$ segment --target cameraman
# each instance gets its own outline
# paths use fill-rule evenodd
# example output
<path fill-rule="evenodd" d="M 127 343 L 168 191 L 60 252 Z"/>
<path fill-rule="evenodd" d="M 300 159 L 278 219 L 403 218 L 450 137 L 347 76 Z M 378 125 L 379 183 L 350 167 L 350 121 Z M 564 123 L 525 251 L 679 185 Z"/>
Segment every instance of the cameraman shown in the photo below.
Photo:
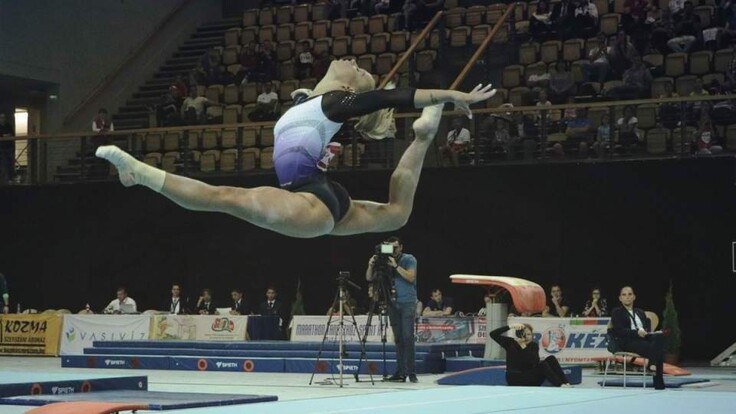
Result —
<path fill-rule="evenodd" d="M 412 255 L 403 253 L 403 245 L 398 237 L 390 237 L 384 244 L 394 245 L 393 254 L 386 257 L 375 255 L 371 257 L 366 273 L 366 278 L 369 282 L 373 282 L 376 275 L 375 269 L 382 265 L 379 261 L 385 260 L 389 268 L 389 280 L 379 281 L 391 292 L 395 290 L 395 294 L 390 294 L 389 318 L 396 344 L 397 364 L 397 372 L 386 380 L 405 383 L 407 376 L 412 383 L 418 382 L 415 372 L 415 318 L 417 297 L 416 288 L 417 259 Z M 380 301 L 388 298 L 379 297 Z M 377 290 L 374 286 L 374 296 Z"/>

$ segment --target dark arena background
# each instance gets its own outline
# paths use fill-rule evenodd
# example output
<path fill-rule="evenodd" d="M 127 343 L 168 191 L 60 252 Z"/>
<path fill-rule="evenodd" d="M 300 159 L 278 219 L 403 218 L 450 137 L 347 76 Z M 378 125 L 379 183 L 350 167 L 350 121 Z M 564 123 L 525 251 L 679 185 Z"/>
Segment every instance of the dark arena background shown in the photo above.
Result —
<path fill-rule="evenodd" d="M 734 414 L 736 393 L 736 0 L 0 0 L 0 414 L 117 413 L 167 411 L 186 414 L 422 414 L 585 413 Z"/>

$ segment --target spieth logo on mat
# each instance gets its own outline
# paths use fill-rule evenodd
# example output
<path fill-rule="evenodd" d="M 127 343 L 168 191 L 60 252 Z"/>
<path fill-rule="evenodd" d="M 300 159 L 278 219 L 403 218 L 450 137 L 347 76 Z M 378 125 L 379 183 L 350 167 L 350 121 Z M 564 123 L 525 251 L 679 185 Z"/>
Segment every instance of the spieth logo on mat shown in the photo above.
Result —
<path fill-rule="evenodd" d="M 52 388 L 52 394 L 56 395 L 67 394 L 71 394 L 76 392 L 74 387 L 59 387 L 55 386 L 53 387 Z"/>
<path fill-rule="evenodd" d="M 125 366 L 125 364 L 126 364 L 124 360 L 113 360 L 107 359 L 104 361 L 106 366 Z"/>
<path fill-rule="evenodd" d="M 234 362 L 216 362 L 216 366 L 219 368 L 238 368 L 238 364 Z"/>
<path fill-rule="evenodd" d="M 235 328 L 235 323 L 227 318 L 218 318 L 213 321 L 211 327 L 212 331 L 217 332 L 222 332 L 226 331 L 229 332 L 233 332 Z"/>
<path fill-rule="evenodd" d="M 358 366 L 356 365 L 348 365 L 342 364 L 342 370 L 345 371 L 352 371 L 357 372 L 358 370 Z M 339 370 L 341 366 L 340 364 L 337 364 L 336 368 Z"/>
<path fill-rule="evenodd" d="M 559 352 L 565 348 L 566 341 L 566 337 L 565 333 L 564 328 L 560 327 L 554 327 L 546 330 L 543 335 L 541 343 L 543 348 L 549 353 L 553 354 Z"/>

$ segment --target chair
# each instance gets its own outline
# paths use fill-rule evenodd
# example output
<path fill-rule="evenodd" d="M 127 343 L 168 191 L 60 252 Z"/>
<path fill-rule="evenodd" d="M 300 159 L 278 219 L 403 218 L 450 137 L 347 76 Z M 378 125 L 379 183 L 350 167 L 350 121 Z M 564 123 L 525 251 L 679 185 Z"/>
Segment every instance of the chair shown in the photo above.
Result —
<path fill-rule="evenodd" d="M 144 157 L 143 162 L 148 165 L 150 165 L 158 168 L 160 164 L 162 156 L 162 154 L 158 153 L 148 153 L 144 155 Z"/>
<path fill-rule="evenodd" d="M 700 27 L 707 28 L 711 26 L 711 21 L 714 14 L 714 6 L 710 5 L 699 6 L 694 8 L 694 12 L 700 19 Z"/>
<path fill-rule="evenodd" d="M 226 31 L 224 37 L 226 47 L 229 46 L 238 45 L 239 43 L 242 30 L 241 28 L 231 28 Z"/>
<path fill-rule="evenodd" d="M 258 38 L 258 28 L 253 26 L 252 27 L 248 27 L 241 31 L 241 45 L 245 46 L 252 42 L 256 42 Z"/>
<path fill-rule="evenodd" d="M 234 64 L 238 62 L 239 60 L 240 49 L 240 45 L 233 45 L 225 48 L 222 54 L 222 64 L 226 66 Z"/>
<path fill-rule="evenodd" d="M 286 23 L 287 24 L 282 24 L 277 27 L 276 35 L 276 39 L 278 42 L 282 42 L 291 40 L 294 29 L 294 24 Z"/>
<path fill-rule="evenodd" d="M 731 62 L 734 56 L 734 50 L 729 48 L 730 49 L 723 49 L 716 51 L 714 58 L 714 71 L 718 73 L 724 73 L 728 71 Z"/>
<path fill-rule="evenodd" d="M 453 27 L 450 33 L 450 46 L 454 47 L 458 47 L 467 46 L 468 38 L 470 34 L 471 30 L 468 26 L 464 26 Z"/>
<path fill-rule="evenodd" d="M 465 12 L 465 8 L 459 7 L 455 7 L 445 12 L 445 26 L 452 29 L 453 28 L 458 27 L 463 25 L 463 19 Z"/>
<path fill-rule="evenodd" d="M 665 85 L 667 82 L 670 86 L 674 86 L 674 80 L 669 77 L 660 77 L 654 79 L 651 86 L 652 92 L 652 98 L 658 98 L 665 94 Z"/>
<path fill-rule="evenodd" d="M 718 83 L 723 84 L 725 80 L 725 77 L 723 73 L 710 73 L 703 76 L 702 75 L 703 84 L 705 85 L 709 85 L 715 79 Z"/>
<path fill-rule="evenodd" d="M 235 104 L 239 102 L 240 96 L 240 90 L 238 86 L 233 84 L 225 86 L 224 90 L 223 101 L 226 104 Z"/>
<path fill-rule="evenodd" d="M 200 171 L 205 172 L 212 172 L 216 170 L 217 164 L 220 158 L 220 151 L 216 150 L 209 150 L 202 153 L 200 157 Z"/>
<path fill-rule="evenodd" d="M 571 39 L 564 42 L 563 47 L 563 59 L 568 62 L 571 62 L 579 60 L 583 58 L 581 55 L 584 48 L 584 41 L 581 39 Z M 587 56 L 584 57 L 587 58 Z"/>
<path fill-rule="evenodd" d="M 329 34 L 330 28 L 330 22 L 326 20 L 317 21 L 312 24 L 312 38 L 316 39 L 328 37 L 331 35 Z"/>
<path fill-rule="evenodd" d="M 291 59 L 294 53 L 293 53 L 295 45 L 295 41 L 282 41 L 277 45 L 276 50 L 277 60 L 280 62 Z"/>
<path fill-rule="evenodd" d="M 220 98 L 224 91 L 224 85 L 211 85 L 206 89 L 205 96 L 208 100 L 218 103 L 221 101 Z"/>
<path fill-rule="evenodd" d="M 331 34 L 330 32 L 331 37 L 335 38 L 343 36 L 348 36 L 349 19 L 343 18 L 341 19 L 336 19 L 332 21 L 331 26 Z"/>
<path fill-rule="evenodd" d="M 659 106 L 654 104 L 645 104 L 643 105 L 639 105 L 636 110 L 636 116 L 638 120 L 638 128 L 647 130 L 656 127 L 657 119 L 657 114 L 659 110 Z"/>
<path fill-rule="evenodd" d="M 300 81 L 300 88 L 304 88 L 312 90 L 314 89 L 317 83 L 317 79 L 313 78 L 307 78 Z"/>
<path fill-rule="evenodd" d="M 684 75 L 686 76 L 681 76 L 676 79 L 675 84 L 675 90 L 679 96 L 689 96 L 691 92 L 693 92 L 698 77 L 693 75 Z"/>
<path fill-rule="evenodd" d="M 508 100 L 514 107 L 523 106 L 528 103 L 531 92 L 529 88 L 525 87 L 517 87 L 510 90 Z"/>
<path fill-rule="evenodd" d="M 260 155 L 260 149 L 256 148 L 248 148 L 243 150 L 241 155 L 242 159 L 242 170 L 247 171 L 257 168 Z"/>
<path fill-rule="evenodd" d="M 237 129 L 230 128 L 222 130 L 221 141 L 221 148 L 233 148 L 237 146 Z"/>
<path fill-rule="evenodd" d="M 327 18 L 326 8 L 326 4 L 324 3 L 316 3 L 312 5 L 311 12 L 311 16 L 313 21 L 324 20 Z"/>
<path fill-rule="evenodd" d="M 389 41 L 390 35 L 387 33 L 380 33 L 372 35 L 370 43 L 370 53 L 377 54 L 383 53 L 387 52 Z"/>
<path fill-rule="evenodd" d="M 589 60 L 578 60 L 573 62 L 570 69 L 573 79 L 577 83 L 583 83 L 585 79 L 585 71 L 584 69 L 587 64 L 589 64 Z"/>
<path fill-rule="evenodd" d="M 505 12 L 507 5 L 505 4 L 492 4 L 487 7 L 486 19 L 486 23 L 493 25 L 500 20 Z M 467 11 L 466 14 L 467 16 Z"/>
<path fill-rule="evenodd" d="M 263 8 L 265 9 L 261 9 L 258 15 L 258 24 L 261 26 L 268 25 L 272 25 L 274 22 L 274 15 L 275 13 L 273 9 L 267 8 Z"/>
<path fill-rule="evenodd" d="M 182 134 L 181 132 L 165 132 L 163 139 L 163 151 L 169 152 L 172 151 L 179 151 L 180 145 Z"/>
<path fill-rule="evenodd" d="M 270 147 L 274 145 L 274 136 L 273 127 L 265 127 L 261 128 L 260 141 L 260 147 Z"/>
<path fill-rule="evenodd" d="M 618 32 L 618 28 L 620 16 L 618 13 L 608 13 L 601 16 L 599 20 L 600 27 L 600 31 L 608 36 L 612 36 Z"/>
<path fill-rule="evenodd" d="M 690 73 L 694 75 L 703 75 L 710 72 L 711 62 L 713 58 L 713 53 L 710 51 L 696 51 L 698 52 L 691 53 L 689 57 L 690 61 L 689 63 Z"/>
<path fill-rule="evenodd" d="M 504 68 L 502 75 L 502 86 L 505 88 L 514 88 L 521 85 L 522 81 L 524 77 L 524 67 L 521 65 L 512 65 Z"/>
<path fill-rule="evenodd" d="M 202 134 L 202 138 L 201 149 L 205 150 L 217 148 L 218 145 L 219 131 L 215 130 L 205 130 Z"/>
<path fill-rule="evenodd" d="M 284 80 L 281 85 L 278 92 L 279 100 L 284 101 L 288 101 L 292 100 L 291 93 L 297 89 L 298 89 L 298 80 Z"/>
<path fill-rule="evenodd" d="M 243 15 L 242 26 L 247 28 L 258 25 L 258 19 L 259 9 L 251 9 L 244 11 Z"/>
<path fill-rule="evenodd" d="M 646 136 L 646 149 L 649 154 L 661 154 L 666 152 L 667 148 L 667 139 L 668 137 L 666 129 L 656 128 L 649 131 Z"/>
<path fill-rule="evenodd" d="M 294 26 L 294 40 L 298 42 L 299 41 L 309 39 L 311 38 L 312 22 L 300 22 Z"/>
<path fill-rule="evenodd" d="M 425 50 L 417 53 L 416 64 L 416 70 L 419 72 L 426 72 L 431 71 L 434 67 L 434 62 L 436 59 L 437 52 L 434 50 Z M 400 72 L 405 72 L 409 68 L 403 66 L 400 68 Z M 405 61 L 405 66 L 407 65 L 408 60 Z"/>
<path fill-rule="evenodd" d="M 360 34 L 358 35 L 354 35 L 352 40 L 351 49 L 351 54 L 358 56 L 368 53 L 368 48 L 370 41 L 370 35 L 364 34 Z"/>
<path fill-rule="evenodd" d="M 471 32 L 470 37 L 471 41 L 471 45 L 477 46 L 481 45 L 490 32 L 492 26 L 484 24 L 482 25 L 478 25 L 471 28 Z"/>
<path fill-rule="evenodd" d="M 324 52 L 329 54 L 332 44 L 333 39 L 329 37 L 323 37 L 325 38 L 320 38 L 315 41 L 314 50 L 314 54 L 318 55 Z"/>
<path fill-rule="evenodd" d="M 180 158 L 180 152 L 168 152 L 163 155 L 161 162 L 161 167 L 164 171 L 172 173 L 176 172 L 176 165 Z"/>
<path fill-rule="evenodd" d="M 230 172 L 235 171 L 238 153 L 237 149 L 231 148 L 232 149 L 227 149 L 222 152 L 220 158 L 220 171 L 225 171 Z"/>
<path fill-rule="evenodd" d="M 559 61 L 559 52 L 561 48 L 561 42 L 559 41 L 552 40 L 545 42 L 541 45 L 541 60 L 545 63 L 549 64 L 555 62 Z"/>
<path fill-rule="evenodd" d="M 149 133 L 145 135 L 144 148 L 144 152 L 158 152 L 162 150 L 162 138 L 161 134 L 157 133 Z"/>
<path fill-rule="evenodd" d="M 334 38 L 332 46 L 332 55 L 336 57 L 343 57 L 349 53 L 349 47 L 351 42 L 351 38 L 347 36 L 341 36 L 343 37 Z"/>
<path fill-rule="evenodd" d="M 276 24 L 283 24 L 290 23 L 292 18 L 293 10 L 292 6 L 286 5 L 288 6 L 283 6 L 278 8 L 276 12 Z"/>
<path fill-rule="evenodd" d="M 537 54 L 539 51 L 539 44 L 532 42 L 521 44 L 519 51 L 519 63 L 522 65 L 530 65 L 535 63 L 539 60 L 537 58 Z"/>
<path fill-rule="evenodd" d="M 240 122 L 240 116 L 242 109 L 241 105 L 236 104 L 232 105 L 228 105 L 223 111 L 223 124 L 234 124 Z"/>
<path fill-rule="evenodd" d="M 352 36 L 366 34 L 366 29 L 368 25 L 368 18 L 363 16 L 359 16 L 351 19 L 349 25 L 350 35 Z"/>
<path fill-rule="evenodd" d="M 369 18 L 368 23 L 368 33 L 372 35 L 386 31 L 387 16 L 380 14 L 378 15 L 374 15 Z"/>
<path fill-rule="evenodd" d="M 310 5 L 308 4 L 295 5 L 293 11 L 293 21 L 296 23 L 304 22 L 309 20 Z"/>
<path fill-rule="evenodd" d="M 378 75 L 382 75 L 388 73 L 396 62 L 396 54 L 392 53 L 384 53 L 377 56 L 375 70 Z"/>
<path fill-rule="evenodd" d="M 627 359 L 643 358 L 641 355 L 635 353 L 622 351 L 618 347 L 617 343 L 612 333 L 612 325 L 609 321 L 608 330 L 608 349 L 611 354 L 610 356 L 606 357 L 605 363 L 604 376 L 601 386 L 605 388 L 610 365 L 612 360 L 614 362 L 620 357 L 623 361 L 623 386 L 626 387 L 627 373 Z M 642 369 L 643 388 L 646 388 L 646 369 Z M 644 358 L 644 368 L 648 366 L 648 359 Z"/>
<path fill-rule="evenodd" d="M 465 17 L 465 21 L 466 25 L 473 27 L 478 25 L 483 24 L 483 18 L 486 13 L 486 7 L 478 5 L 474 6 L 470 6 L 466 11 Z"/>
<path fill-rule="evenodd" d="M 389 48 L 391 52 L 396 53 L 402 52 L 407 50 L 407 33 L 402 31 L 398 32 L 392 32 L 390 35 Z"/>
<path fill-rule="evenodd" d="M 242 134 L 242 145 L 246 148 L 251 147 L 255 147 L 257 144 L 258 134 L 260 127 L 251 127 L 249 128 L 244 128 Z"/>
<path fill-rule="evenodd" d="M 666 56 L 665 63 L 665 75 L 671 77 L 675 77 L 680 76 L 685 74 L 685 70 L 687 62 L 688 53 L 672 53 Z"/>
<path fill-rule="evenodd" d="M 371 74 L 373 71 L 373 66 L 376 60 L 376 55 L 372 54 L 365 54 L 358 57 L 357 63 L 358 67 L 367 71 Z"/>
<path fill-rule="evenodd" d="M 288 60 L 279 63 L 279 79 L 284 80 L 295 79 L 295 72 L 294 63 L 292 59 Z"/>
<path fill-rule="evenodd" d="M 260 169 L 273 169 L 273 147 L 268 147 L 261 150 L 260 155 Z"/>

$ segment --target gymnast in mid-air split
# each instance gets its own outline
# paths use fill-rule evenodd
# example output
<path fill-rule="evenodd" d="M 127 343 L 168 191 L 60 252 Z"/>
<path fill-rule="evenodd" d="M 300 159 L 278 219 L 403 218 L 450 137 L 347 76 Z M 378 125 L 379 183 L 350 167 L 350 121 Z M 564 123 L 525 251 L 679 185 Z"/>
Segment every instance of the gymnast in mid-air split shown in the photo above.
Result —
<path fill-rule="evenodd" d="M 429 90 L 406 88 L 375 90 L 375 82 L 370 73 L 358 67 L 354 60 L 337 60 L 332 62 L 326 74 L 310 93 L 307 99 L 286 111 L 275 125 L 273 163 L 281 188 L 269 187 L 245 188 L 209 185 L 203 182 L 169 173 L 141 162 L 115 146 L 102 146 L 97 149 L 96 156 L 107 160 L 117 167 L 121 183 L 125 186 L 142 185 L 162 194 L 177 204 L 189 210 L 226 213 L 258 226 L 290 237 L 311 238 L 326 235 L 349 235 L 372 232 L 385 232 L 398 229 L 408 221 L 426 152 L 436 134 L 442 113 L 443 104 L 449 102 L 472 118 L 469 105 L 489 99 L 495 92 L 490 85 L 479 85 L 469 93 L 449 90 Z M 329 144 L 344 122 L 354 117 L 361 117 L 355 128 L 366 136 L 380 136 L 392 121 L 392 108 L 424 108 L 420 117 L 413 122 L 414 140 L 404 153 L 391 177 L 387 203 L 357 200 L 351 200 L 346 190 L 338 183 L 327 178 L 325 171 L 332 154 Z"/>

